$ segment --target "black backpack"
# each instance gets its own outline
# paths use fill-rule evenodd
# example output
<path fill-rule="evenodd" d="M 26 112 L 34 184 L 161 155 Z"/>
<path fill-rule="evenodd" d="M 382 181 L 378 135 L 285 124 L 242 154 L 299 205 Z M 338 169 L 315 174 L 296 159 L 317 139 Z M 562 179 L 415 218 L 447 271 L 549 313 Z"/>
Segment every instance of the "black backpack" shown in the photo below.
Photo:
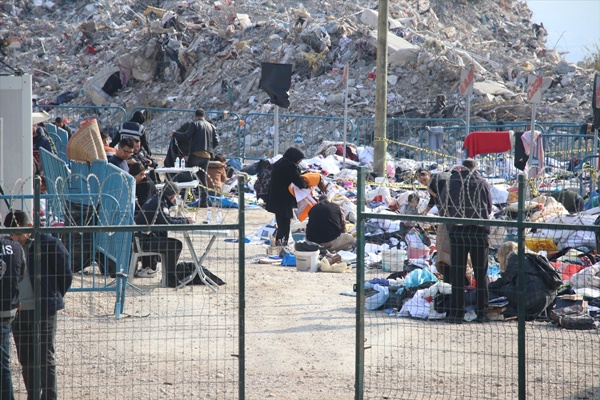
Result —
<path fill-rule="evenodd" d="M 179 262 L 176 266 L 174 271 L 167 271 L 167 287 L 176 287 L 189 276 L 193 273 L 195 267 L 194 263 L 190 262 Z M 222 279 L 215 275 L 209 270 L 205 267 L 202 268 L 206 276 L 212 280 L 216 284 L 220 286 L 226 284 Z M 193 280 L 187 283 L 187 285 L 204 285 L 199 275 L 196 275 Z"/>
<path fill-rule="evenodd" d="M 540 271 L 540 275 L 548 288 L 553 291 L 557 290 L 561 286 L 563 285 L 562 276 L 554 266 L 550 264 L 547 258 L 541 255 L 528 253 L 526 256 Z"/>

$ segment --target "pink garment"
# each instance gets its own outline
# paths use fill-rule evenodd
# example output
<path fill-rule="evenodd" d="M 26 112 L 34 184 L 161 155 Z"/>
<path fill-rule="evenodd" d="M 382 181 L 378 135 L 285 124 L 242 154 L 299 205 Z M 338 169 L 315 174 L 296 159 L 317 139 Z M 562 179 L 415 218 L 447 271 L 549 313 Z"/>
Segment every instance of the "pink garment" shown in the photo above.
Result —
<path fill-rule="evenodd" d="M 543 176 L 543 172 L 545 165 L 545 155 L 543 147 L 542 135 L 541 132 L 536 130 L 534 134 L 533 141 L 532 138 L 531 131 L 524 132 L 521 138 L 524 148 L 525 153 L 530 156 L 527 165 L 529 168 L 529 178 L 540 178 Z M 535 155 L 530 154 L 532 145 L 532 142 L 536 143 L 537 150 Z M 535 166 L 532 161 L 535 156 L 538 162 Z"/>

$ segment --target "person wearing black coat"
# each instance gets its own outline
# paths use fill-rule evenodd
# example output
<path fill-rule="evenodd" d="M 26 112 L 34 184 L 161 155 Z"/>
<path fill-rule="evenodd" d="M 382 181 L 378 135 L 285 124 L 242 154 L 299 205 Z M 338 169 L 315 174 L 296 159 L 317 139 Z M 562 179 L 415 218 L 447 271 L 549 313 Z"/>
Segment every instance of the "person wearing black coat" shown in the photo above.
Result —
<path fill-rule="evenodd" d="M 498 297 L 503 296 L 507 298 L 509 302 L 505 316 L 516 316 L 518 311 L 519 295 L 518 284 L 517 279 L 519 267 L 519 263 L 517 251 L 517 243 L 508 241 L 502 244 L 498 250 L 497 256 L 501 273 L 499 278 L 496 281 L 489 283 L 490 297 Z M 540 268 L 536 266 L 531 258 L 526 256 L 524 265 L 525 269 L 525 294 L 525 311 L 527 320 L 532 320 L 538 317 L 556 298 L 557 291 L 549 288 L 544 279 Z"/>
<path fill-rule="evenodd" d="M 205 119 L 206 114 L 203 109 L 196 109 L 195 114 L 196 120 L 189 125 L 187 130 L 183 132 L 172 130 L 170 135 L 175 138 L 189 141 L 190 145 L 188 159 L 186 165 L 188 167 L 199 167 L 198 174 L 198 178 L 200 182 L 200 202 L 199 207 L 204 208 L 208 206 L 207 170 L 212 153 L 219 143 L 219 138 L 215 126 Z"/>
<path fill-rule="evenodd" d="M 21 297 L 21 307 L 13 324 L 13 336 L 19 361 L 22 367 L 22 374 L 26 389 L 28 399 L 57 399 L 57 381 L 55 353 L 55 339 L 57 328 L 57 312 L 65 308 L 64 297 L 71 286 L 73 275 L 71 267 L 70 255 L 65 247 L 59 239 L 49 234 L 40 234 L 41 258 L 41 288 L 41 318 L 38 322 L 35 317 L 35 278 L 34 242 L 30 233 L 13 233 L 10 237 L 22 245 L 25 253 L 26 264 L 19 290 Z M 5 227 L 32 227 L 31 220 L 25 212 L 16 210 L 7 214 L 4 223 Z M 34 354 L 36 345 L 40 347 L 40 364 L 36 367 Z M 35 371 L 40 367 L 40 380 L 35 394 Z M 36 325 L 39 325 L 39 339 L 34 334 Z"/>
<path fill-rule="evenodd" d="M 477 286 L 476 290 L 477 304 L 476 310 L 478 323 L 490 321 L 487 315 L 488 299 L 487 274 L 490 230 L 488 226 L 465 224 L 448 224 L 451 263 L 450 267 L 444 270 L 444 279 L 452 283 L 451 310 L 447 313 L 446 321 L 452 323 L 462 323 L 465 313 L 464 290 L 464 278 L 466 270 L 468 255 L 472 262 Z M 492 211 L 492 198 L 489 184 L 478 174 L 476 161 L 472 159 L 465 159 L 463 163 L 452 170 L 449 180 L 440 193 L 441 215 L 454 218 L 488 220 Z"/>
<path fill-rule="evenodd" d="M 287 244 L 290 232 L 290 221 L 293 217 L 293 209 L 298 206 L 296 200 L 289 190 L 289 186 L 292 182 L 298 187 L 303 189 L 308 187 L 307 183 L 302 179 L 298 163 L 305 157 L 302 151 L 293 147 L 289 147 L 282 157 L 273 165 L 271 179 L 268 192 L 266 206 L 267 211 L 274 213 L 276 217 L 277 227 L 276 240 L 284 245 Z"/>
<path fill-rule="evenodd" d="M 179 190 L 173 183 L 167 183 L 161 193 L 156 194 L 142 206 L 141 210 L 136 215 L 134 219 L 136 225 L 158 225 L 181 224 L 191 224 L 195 223 L 194 217 L 172 217 L 168 214 L 168 210 L 175 205 L 174 201 Z M 140 244 L 143 251 L 162 253 L 166 255 L 166 260 L 162 260 L 162 267 L 169 271 L 174 271 L 181 252 L 183 247 L 182 242 L 176 238 L 168 237 L 168 226 L 162 231 L 153 231 L 148 234 L 142 233 L 137 233 L 140 238 Z M 156 271 L 156 264 L 146 268 L 143 263 L 143 269 L 136 274 L 136 277 L 151 277 Z"/>

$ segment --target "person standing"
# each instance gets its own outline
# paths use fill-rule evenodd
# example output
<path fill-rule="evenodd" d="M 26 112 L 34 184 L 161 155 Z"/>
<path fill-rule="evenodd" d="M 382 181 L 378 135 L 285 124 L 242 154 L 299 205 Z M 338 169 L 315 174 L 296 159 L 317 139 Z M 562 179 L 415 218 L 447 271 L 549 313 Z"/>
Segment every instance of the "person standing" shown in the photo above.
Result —
<path fill-rule="evenodd" d="M 328 196 L 324 194 L 319 197 L 319 202 L 308 211 L 308 222 L 306 230 L 306 239 L 313 242 L 317 243 L 328 250 L 332 251 L 345 250 L 354 246 L 355 240 L 351 234 L 346 233 L 345 219 L 339 205 L 335 203 L 330 202 Z"/>
<path fill-rule="evenodd" d="M 0 238 L 0 322 L 0 400 L 14 400 L 14 396 L 10 363 L 10 357 L 11 345 L 10 340 L 12 324 L 16 316 L 20 301 L 19 284 L 21 280 L 24 266 L 24 255 L 22 247 L 19 243 L 7 238 Z"/>
<path fill-rule="evenodd" d="M 217 134 L 215 126 L 205 119 L 206 115 L 204 109 L 196 109 L 195 114 L 196 120 L 190 124 L 186 132 L 180 132 L 173 130 L 169 133 L 177 139 L 186 139 L 190 141 L 189 156 L 186 165 L 188 167 L 199 167 L 198 177 L 200 182 L 200 199 L 199 208 L 208 208 L 207 171 L 212 151 L 219 145 L 219 138 Z"/>
<path fill-rule="evenodd" d="M 65 308 L 64 297 L 71 286 L 73 276 L 70 263 L 70 257 L 68 251 L 59 239 L 49 234 L 41 234 L 40 238 L 41 252 L 41 263 L 39 267 L 41 274 L 40 321 L 35 321 L 35 279 L 34 243 L 30 233 L 13 233 L 10 237 L 22 245 L 25 253 L 26 264 L 19 289 L 21 297 L 21 308 L 13 324 L 13 335 L 27 393 L 27 400 L 34 400 L 43 399 L 52 400 L 57 399 L 56 364 L 55 355 L 55 340 L 57 324 L 57 312 Z M 24 211 L 16 210 L 6 215 L 4 226 L 12 228 L 19 227 L 23 228 L 33 226 L 29 217 Z M 34 364 L 34 350 L 36 346 L 40 346 L 40 366 Z M 34 335 L 35 325 L 39 325 L 40 341 L 36 342 Z M 40 368 L 40 381 L 37 386 L 35 380 L 35 369 Z M 39 393 L 34 392 L 35 385 L 39 388 Z"/>
<path fill-rule="evenodd" d="M 448 224 L 451 264 L 444 278 L 450 281 L 452 288 L 450 310 L 447 314 L 447 321 L 451 323 L 462 323 L 465 314 L 464 295 L 464 286 L 467 258 L 470 254 L 476 281 L 477 315 L 477 322 L 488 322 L 487 310 L 488 304 L 488 285 L 487 274 L 490 230 L 488 226 L 484 226 L 469 224 Z M 472 159 L 465 159 L 463 163 L 452 170 L 449 181 L 440 194 L 440 200 L 445 216 L 454 218 L 477 219 L 489 219 L 493 206 L 489 184 L 478 174 L 476 161 Z"/>
<path fill-rule="evenodd" d="M 146 151 L 148 155 L 152 155 L 145 133 L 145 129 L 143 125 L 145 121 L 144 113 L 141 110 L 135 111 L 132 117 L 129 121 L 125 122 L 120 126 L 119 131 L 115 136 L 109 146 L 114 147 L 124 138 L 135 138 L 141 141 L 141 145 Z"/>
<path fill-rule="evenodd" d="M 288 241 L 290 232 L 290 221 L 293 217 L 293 210 L 297 205 L 296 199 L 291 193 L 288 186 L 293 182 L 298 188 L 305 189 L 309 186 L 300 174 L 299 164 L 304 157 L 304 155 L 302 151 L 294 147 L 289 147 L 281 158 L 272 166 L 272 173 L 267 196 L 266 210 L 275 214 L 277 224 L 276 241 L 282 245 L 286 245 Z"/>

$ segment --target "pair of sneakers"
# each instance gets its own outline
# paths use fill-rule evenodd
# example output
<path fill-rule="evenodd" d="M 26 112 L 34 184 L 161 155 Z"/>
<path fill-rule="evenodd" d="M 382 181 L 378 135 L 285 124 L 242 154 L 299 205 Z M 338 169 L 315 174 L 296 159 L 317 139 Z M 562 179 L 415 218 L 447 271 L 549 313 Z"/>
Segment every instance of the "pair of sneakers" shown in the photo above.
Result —
<path fill-rule="evenodd" d="M 155 276 L 157 272 L 157 271 L 149 267 L 145 267 L 136 272 L 135 277 L 140 278 L 151 278 Z"/>

